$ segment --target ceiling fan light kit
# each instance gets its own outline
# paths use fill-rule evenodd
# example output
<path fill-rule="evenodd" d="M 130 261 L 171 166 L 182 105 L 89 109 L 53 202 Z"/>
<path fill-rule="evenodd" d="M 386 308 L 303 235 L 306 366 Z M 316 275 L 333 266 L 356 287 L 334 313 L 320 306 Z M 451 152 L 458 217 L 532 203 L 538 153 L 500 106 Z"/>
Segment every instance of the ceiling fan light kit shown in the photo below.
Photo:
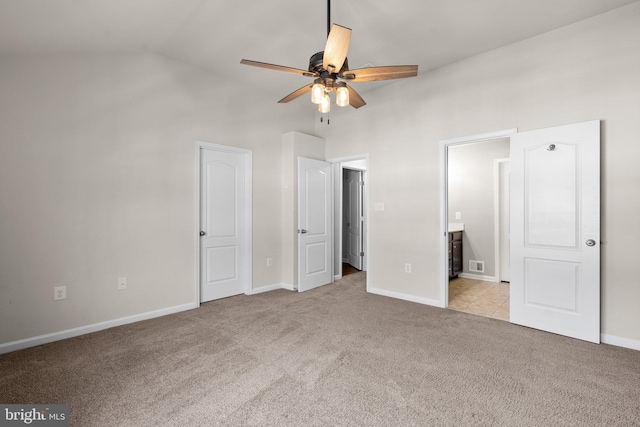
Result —
<path fill-rule="evenodd" d="M 387 66 L 371 67 L 349 70 L 347 55 L 352 30 L 346 27 L 335 24 L 330 25 L 330 0 L 327 0 L 327 16 L 328 36 L 324 51 L 319 52 L 311 56 L 307 70 L 242 59 L 241 64 L 297 74 L 314 78 L 314 82 L 300 88 L 278 101 L 280 103 L 286 103 L 298 98 L 303 95 L 311 92 L 311 102 L 318 105 L 318 110 L 322 113 L 328 113 L 330 109 L 330 93 L 335 91 L 336 104 L 341 107 L 349 105 L 357 109 L 367 104 L 360 95 L 350 86 L 345 82 L 363 82 L 387 80 L 412 77 L 417 76 L 418 65 L 400 66 Z"/>
<path fill-rule="evenodd" d="M 346 86 L 346 83 L 342 82 L 339 82 L 339 84 L 336 90 L 336 104 L 341 107 L 343 107 L 349 105 L 349 92 Z"/>

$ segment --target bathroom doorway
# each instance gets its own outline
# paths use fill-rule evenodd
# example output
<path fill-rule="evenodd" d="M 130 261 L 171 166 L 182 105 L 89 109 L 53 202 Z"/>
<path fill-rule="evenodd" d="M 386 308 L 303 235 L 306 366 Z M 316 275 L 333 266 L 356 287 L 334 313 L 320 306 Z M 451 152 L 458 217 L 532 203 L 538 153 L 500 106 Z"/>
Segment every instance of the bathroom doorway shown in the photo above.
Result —
<path fill-rule="evenodd" d="M 446 306 L 451 309 L 509 321 L 509 263 L 508 256 L 509 204 L 508 193 L 509 154 L 510 137 L 503 136 L 479 140 L 472 140 L 446 146 L 446 245 L 447 249 L 446 270 Z"/>

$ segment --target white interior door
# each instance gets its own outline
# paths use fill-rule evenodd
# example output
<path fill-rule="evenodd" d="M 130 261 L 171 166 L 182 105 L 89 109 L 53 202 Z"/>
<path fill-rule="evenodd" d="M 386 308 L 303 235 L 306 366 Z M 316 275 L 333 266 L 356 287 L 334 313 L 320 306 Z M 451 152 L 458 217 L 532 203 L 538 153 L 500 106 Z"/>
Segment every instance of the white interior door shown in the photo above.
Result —
<path fill-rule="evenodd" d="M 200 215 L 201 228 L 200 249 L 200 267 L 201 301 L 203 302 L 243 293 L 250 288 L 250 221 L 251 213 L 246 199 L 251 196 L 246 184 L 250 184 L 250 171 L 246 170 L 246 154 L 241 152 L 230 152 L 201 148 L 200 183 L 201 192 Z"/>
<path fill-rule="evenodd" d="M 347 255 L 348 263 L 358 270 L 363 270 L 363 224 L 364 220 L 363 213 L 363 186 L 364 184 L 362 171 L 345 169 L 345 175 L 346 181 L 345 190 L 347 193 L 346 217 L 347 239 Z"/>
<path fill-rule="evenodd" d="M 600 121 L 591 121 L 577 124 L 517 133 L 511 140 L 511 283 L 510 322 L 593 342 L 600 342 Z"/>
<path fill-rule="evenodd" d="M 331 220 L 332 208 L 331 203 L 332 197 L 331 167 L 329 162 L 299 157 L 298 162 L 298 288 L 300 292 L 330 283 L 332 279 L 332 224 Z"/>

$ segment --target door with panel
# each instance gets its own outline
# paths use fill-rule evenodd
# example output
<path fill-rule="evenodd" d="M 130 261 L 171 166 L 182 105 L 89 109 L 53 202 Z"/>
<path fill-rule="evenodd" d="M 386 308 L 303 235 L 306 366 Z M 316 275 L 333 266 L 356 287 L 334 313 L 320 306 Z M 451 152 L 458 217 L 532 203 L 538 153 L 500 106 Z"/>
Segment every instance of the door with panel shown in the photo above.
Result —
<path fill-rule="evenodd" d="M 298 162 L 298 290 L 301 292 L 327 284 L 332 281 L 333 232 L 332 227 L 332 195 L 331 164 L 325 161 L 299 157 Z"/>
<path fill-rule="evenodd" d="M 222 298 L 244 293 L 250 288 L 250 224 L 251 212 L 247 199 L 250 195 L 250 173 L 247 169 L 247 153 L 201 148 L 200 157 L 200 231 L 200 272 L 201 302 Z"/>
<path fill-rule="evenodd" d="M 511 247 L 511 289 L 510 308 L 511 322 L 592 342 L 600 342 L 600 121 L 592 121 L 519 133 L 511 139 L 511 213 L 510 217 Z"/>

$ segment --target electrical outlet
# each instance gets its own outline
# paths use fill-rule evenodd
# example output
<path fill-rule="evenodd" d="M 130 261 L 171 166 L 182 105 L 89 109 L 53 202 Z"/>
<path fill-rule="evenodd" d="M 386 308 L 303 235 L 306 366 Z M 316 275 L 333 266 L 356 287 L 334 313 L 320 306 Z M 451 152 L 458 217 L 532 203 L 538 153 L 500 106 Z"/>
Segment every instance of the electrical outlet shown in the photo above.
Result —
<path fill-rule="evenodd" d="M 119 290 L 123 290 L 127 289 L 127 277 L 119 277 L 118 280 L 118 288 Z"/>
<path fill-rule="evenodd" d="M 67 295 L 66 294 L 66 286 L 56 286 L 58 287 L 54 287 L 54 300 L 61 300 L 66 299 Z"/>
<path fill-rule="evenodd" d="M 412 265 L 409 263 L 405 263 L 405 272 L 407 273 L 411 273 L 412 271 Z"/>
<path fill-rule="evenodd" d="M 270 258 L 266 258 L 266 265 L 267 267 L 271 267 L 273 265 L 273 261 L 272 258 L 268 257 Z"/>
<path fill-rule="evenodd" d="M 383 202 L 377 202 L 375 203 L 374 204 L 374 211 L 384 211 L 385 209 L 385 207 Z"/>

